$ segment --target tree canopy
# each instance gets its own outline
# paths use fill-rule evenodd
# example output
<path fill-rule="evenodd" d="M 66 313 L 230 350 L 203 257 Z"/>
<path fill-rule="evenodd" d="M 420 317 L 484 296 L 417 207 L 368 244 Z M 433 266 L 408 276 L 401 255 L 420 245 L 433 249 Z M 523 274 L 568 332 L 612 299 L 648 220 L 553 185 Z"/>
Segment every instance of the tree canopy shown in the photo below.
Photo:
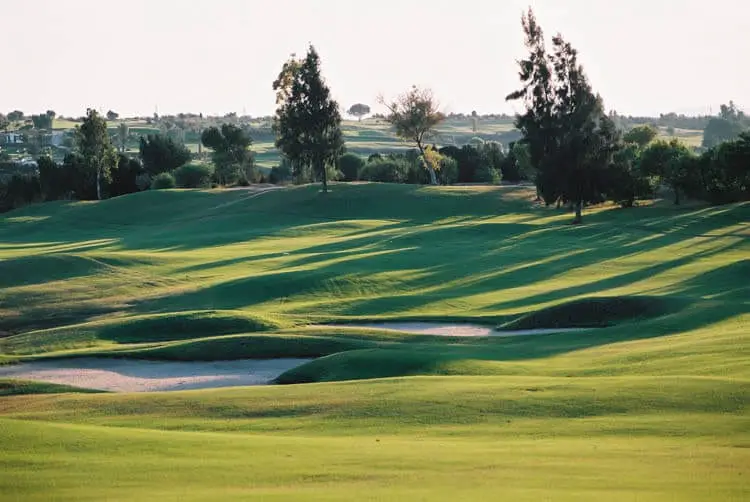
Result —
<path fill-rule="evenodd" d="M 46 114 L 41 114 L 37 115 L 32 115 L 31 119 L 35 129 L 44 130 L 52 129 L 52 124 L 53 120 L 52 117 Z"/>
<path fill-rule="evenodd" d="M 312 169 L 312 174 L 322 179 L 323 191 L 327 191 L 328 174 L 327 167 L 334 164 L 344 151 L 344 142 L 341 130 L 341 117 L 337 102 L 330 96 L 330 91 L 321 74 L 320 65 L 320 56 L 311 44 L 305 58 L 299 59 L 293 55 L 283 66 L 279 75 L 272 85 L 276 95 L 277 108 L 273 126 L 276 137 L 275 144 L 290 161 L 297 177 L 304 176 L 304 171 Z"/>
<path fill-rule="evenodd" d="M 349 115 L 357 117 L 361 122 L 362 117 L 369 114 L 372 111 L 368 105 L 360 103 L 358 103 L 351 106 L 347 112 Z"/>
<path fill-rule="evenodd" d="M 388 102 L 381 96 L 378 101 L 388 108 L 389 113 L 386 117 L 386 121 L 394 126 L 397 135 L 403 139 L 415 143 L 420 153 L 424 158 L 427 143 L 435 134 L 435 127 L 445 120 L 445 116 L 439 109 L 439 105 L 430 89 L 423 89 L 413 86 L 410 90 L 399 96 L 395 100 Z M 437 184 L 437 177 L 433 163 L 425 162 L 426 167 L 430 175 L 431 184 Z"/>
<path fill-rule="evenodd" d="M 7 114 L 7 116 L 8 120 L 12 122 L 23 120 L 25 116 L 23 112 L 19 110 L 15 110 Z"/>
<path fill-rule="evenodd" d="M 186 146 L 169 137 L 157 134 L 141 137 L 139 149 L 140 155 L 145 171 L 153 177 L 163 172 L 169 172 L 185 164 L 190 160 L 191 156 L 190 152 Z"/>
<path fill-rule="evenodd" d="M 95 174 L 97 199 L 102 200 L 102 185 L 109 180 L 111 170 L 117 165 L 117 155 L 111 143 L 107 128 L 106 121 L 99 115 L 95 109 L 88 109 L 87 114 L 82 123 L 76 130 L 76 149 L 81 159 L 85 171 Z"/>
<path fill-rule="evenodd" d="M 528 145 L 529 159 L 537 174 L 535 180 L 538 190 L 547 203 L 570 201 L 576 208 L 575 223 L 581 222 L 582 204 L 592 202 L 601 202 L 603 195 L 602 176 L 618 147 L 619 135 L 613 120 L 605 112 L 601 97 L 593 92 L 582 66 L 578 61 L 577 51 L 560 35 L 553 37 L 553 51 L 547 52 L 542 28 L 537 22 L 533 12 L 531 8 L 521 19 L 529 54 L 527 59 L 519 61 L 522 88 L 507 96 L 507 100 L 523 100 L 527 111 L 516 118 L 516 125 L 523 135 L 523 142 Z"/>
<path fill-rule="evenodd" d="M 635 144 L 640 148 L 644 148 L 658 136 L 658 130 L 654 127 L 650 125 L 640 125 L 631 129 L 624 134 L 623 139 L 624 143 Z"/>
<path fill-rule="evenodd" d="M 219 184 L 226 185 L 235 182 L 239 179 L 249 182 L 255 181 L 254 160 L 250 147 L 252 143 L 252 139 L 246 131 L 239 127 L 232 124 L 223 124 L 220 128 L 214 127 L 206 128 L 201 137 L 201 141 L 204 146 L 213 150 L 212 159 L 215 166 L 214 174 Z"/>

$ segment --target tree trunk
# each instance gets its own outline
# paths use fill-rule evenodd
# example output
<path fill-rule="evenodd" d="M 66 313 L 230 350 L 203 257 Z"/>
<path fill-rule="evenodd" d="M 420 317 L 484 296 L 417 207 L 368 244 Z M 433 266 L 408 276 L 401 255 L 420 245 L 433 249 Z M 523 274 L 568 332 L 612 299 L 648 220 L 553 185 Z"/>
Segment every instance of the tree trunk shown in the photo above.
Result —
<path fill-rule="evenodd" d="M 438 183 L 435 171 L 431 165 L 427 161 L 425 155 L 424 147 L 422 146 L 421 141 L 417 141 L 417 145 L 422 157 L 424 163 L 430 175 L 430 185 L 437 185 Z"/>
<path fill-rule="evenodd" d="M 327 171 L 324 163 L 320 161 L 319 165 L 319 169 L 320 167 L 322 173 L 322 177 L 323 193 L 327 193 L 328 192 L 327 181 Z"/>
<path fill-rule="evenodd" d="M 582 223 L 582 201 L 578 200 L 580 201 L 576 201 L 575 206 L 575 217 L 573 221 L 573 224 L 578 224 Z"/>
<path fill-rule="evenodd" d="M 681 201 L 680 200 L 680 196 L 679 189 L 676 187 L 674 187 L 675 198 L 674 203 L 676 205 L 680 205 Z"/>
<path fill-rule="evenodd" d="M 97 168 L 97 175 L 96 179 L 97 189 L 97 199 L 100 200 L 102 199 L 101 192 L 101 170 Z"/>

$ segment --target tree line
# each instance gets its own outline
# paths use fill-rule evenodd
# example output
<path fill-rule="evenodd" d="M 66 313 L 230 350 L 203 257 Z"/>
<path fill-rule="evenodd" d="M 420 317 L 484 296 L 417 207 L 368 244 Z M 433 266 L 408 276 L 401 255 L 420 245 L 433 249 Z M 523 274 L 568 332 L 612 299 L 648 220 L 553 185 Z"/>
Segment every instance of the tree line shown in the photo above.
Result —
<path fill-rule="evenodd" d="M 110 137 L 105 118 L 91 109 L 75 131 L 73 151 L 59 164 L 44 156 L 38 159 L 38 171 L 32 175 L 16 173 L 0 182 L 0 206 L 7 208 L 34 201 L 62 198 L 100 199 L 143 190 L 178 187 L 194 188 L 263 182 L 282 183 L 320 182 L 325 193 L 331 180 L 430 184 L 489 183 L 529 180 L 536 186 L 538 199 L 549 205 L 568 205 L 576 211 L 574 222 L 581 222 L 583 207 L 609 200 L 630 207 L 640 198 L 652 197 L 657 187 L 665 185 L 672 189 L 677 205 L 683 196 L 721 203 L 750 199 L 750 133 L 741 132 L 750 125 L 746 116 L 731 102 L 705 124 L 704 148 L 700 155 L 676 140 L 658 140 L 655 127 L 642 124 L 623 133 L 620 116 L 606 112 L 602 97 L 593 90 L 574 47 L 559 34 L 552 38 L 550 48 L 531 8 L 521 19 L 528 55 L 519 62 L 520 88 L 506 96 L 507 101 L 522 101 L 526 111 L 514 119 L 522 138 L 508 147 L 476 138 L 463 147 L 437 145 L 437 128 L 446 118 L 431 90 L 414 87 L 393 99 L 377 98 L 388 112 L 383 117 L 399 137 L 413 145 L 413 149 L 387 155 L 375 154 L 366 159 L 345 151 L 340 109 L 322 75 L 320 56 L 311 44 L 304 57 L 290 56 L 273 83 L 277 108 L 271 124 L 275 145 L 282 154 L 282 161 L 266 175 L 256 167 L 249 130 L 229 122 L 202 130 L 200 144 L 211 151 L 211 163 L 191 163 L 192 153 L 176 138 L 158 134 L 140 137 L 138 159 L 125 156 L 127 126 L 122 123 L 114 138 Z M 351 107 L 347 113 L 360 118 L 370 112 L 369 106 L 360 103 Z"/>

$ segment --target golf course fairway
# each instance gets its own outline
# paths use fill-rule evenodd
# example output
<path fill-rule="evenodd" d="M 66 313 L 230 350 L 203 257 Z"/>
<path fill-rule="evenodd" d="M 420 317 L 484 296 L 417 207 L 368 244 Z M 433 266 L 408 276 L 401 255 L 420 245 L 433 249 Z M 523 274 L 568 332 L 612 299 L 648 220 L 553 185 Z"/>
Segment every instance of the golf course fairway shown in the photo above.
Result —
<path fill-rule="evenodd" d="M 659 200 L 626 210 L 606 205 L 585 210 L 582 225 L 570 225 L 571 213 L 538 205 L 531 187 L 426 187 L 378 184 L 334 184 L 329 194 L 312 185 L 270 191 L 172 190 L 149 191 L 98 202 L 51 202 L 0 214 L 0 365 L 74 360 L 183 362 L 300 360 L 267 385 L 164 392 L 103 392 L 45 382 L 0 378 L 0 500 L 37 501 L 163 500 L 654 501 L 750 500 L 750 204 L 676 206 Z M 380 328 L 432 322 L 483 326 L 495 333 L 546 330 L 532 336 L 460 336 Z"/>

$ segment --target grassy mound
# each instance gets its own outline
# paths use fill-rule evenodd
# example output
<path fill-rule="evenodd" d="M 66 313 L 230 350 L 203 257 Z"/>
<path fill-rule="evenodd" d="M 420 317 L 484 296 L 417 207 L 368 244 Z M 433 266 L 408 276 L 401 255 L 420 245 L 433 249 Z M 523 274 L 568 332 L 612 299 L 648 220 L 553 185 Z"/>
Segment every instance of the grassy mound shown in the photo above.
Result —
<path fill-rule="evenodd" d="M 110 347 L 123 344 L 135 344 L 163 342 L 232 334 L 275 330 L 281 325 L 267 317 L 255 316 L 240 312 L 214 311 L 200 311 L 113 319 L 59 328 L 29 332 L 0 339 L 0 350 L 8 354 L 25 355 L 93 347 Z"/>
<path fill-rule="evenodd" d="M 165 346 L 112 353 L 118 357 L 176 361 L 210 361 L 251 359 L 300 358 L 315 358 L 332 354 L 365 348 L 374 345 L 363 340 L 309 336 L 268 334 L 270 335 L 239 335 L 211 338 L 170 344 Z"/>
<path fill-rule="evenodd" d="M 624 322 L 661 316 L 679 309 L 679 302 L 669 300 L 659 297 L 633 296 L 631 297 L 606 297 L 586 298 L 543 309 L 523 316 L 500 326 L 499 330 L 521 330 L 536 329 L 606 327 Z"/>
<path fill-rule="evenodd" d="M 30 395 L 37 394 L 81 393 L 101 393 L 105 391 L 90 389 L 85 389 L 66 385 L 62 385 L 42 382 L 31 381 L 12 379 L 0 379 L 0 397 L 5 396 Z"/>
<path fill-rule="evenodd" d="M 428 352 L 380 349 L 368 349 L 335 354 L 321 358 L 288 371 L 278 377 L 275 383 L 284 384 L 290 384 L 352 380 L 422 374 L 430 373 L 429 369 L 435 366 L 440 358 L 432 351 Z"/>

